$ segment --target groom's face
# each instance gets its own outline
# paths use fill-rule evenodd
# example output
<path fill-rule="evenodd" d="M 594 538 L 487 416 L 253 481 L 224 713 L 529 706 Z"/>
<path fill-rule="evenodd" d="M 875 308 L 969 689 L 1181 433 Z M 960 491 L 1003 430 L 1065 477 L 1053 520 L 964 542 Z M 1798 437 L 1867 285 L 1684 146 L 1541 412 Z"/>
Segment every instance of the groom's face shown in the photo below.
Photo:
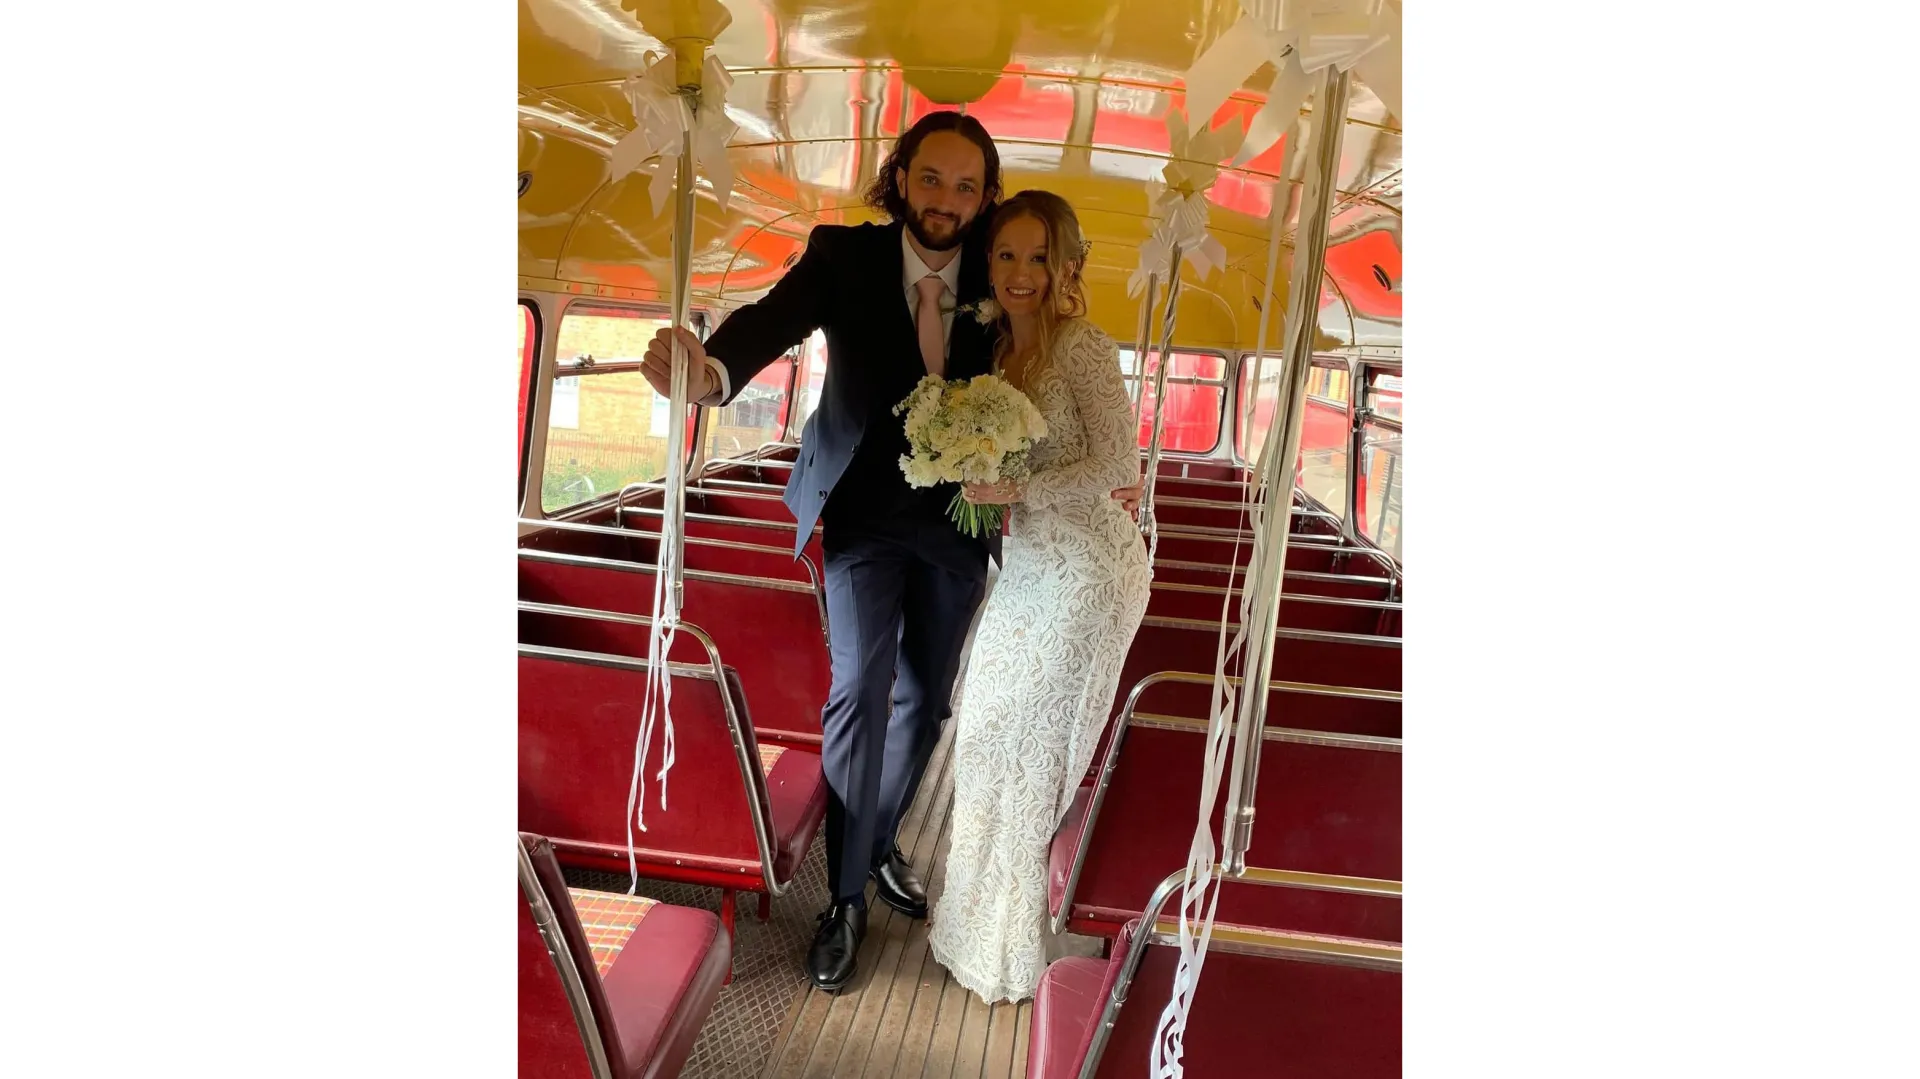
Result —
<path fill-rule="evenodd" d="M 906 224 L 922 247 L 932 251 L 946 251 L 958 245 L 986 201 L 985 160 L 981 151 L 971 140 L 955 132 L 937 131 L 924 139 L 906 169 L 897 170 L 896 180 L 908 203 L 910 213 Z"/>

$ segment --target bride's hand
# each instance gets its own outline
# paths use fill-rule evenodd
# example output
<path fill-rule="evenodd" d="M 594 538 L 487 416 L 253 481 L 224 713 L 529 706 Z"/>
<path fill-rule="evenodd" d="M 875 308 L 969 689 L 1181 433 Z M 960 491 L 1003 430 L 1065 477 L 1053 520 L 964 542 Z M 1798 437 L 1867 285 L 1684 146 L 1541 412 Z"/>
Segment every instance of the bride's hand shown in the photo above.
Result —
<path fill-rule="evenodd" d="M 1020 485 L 1011 481 L 1004 480 L 993 484 L 970 483 L 963 485 L 963 497 L 971 504 L 1009 504 L 1021 502 L 1024 492 Z"/>

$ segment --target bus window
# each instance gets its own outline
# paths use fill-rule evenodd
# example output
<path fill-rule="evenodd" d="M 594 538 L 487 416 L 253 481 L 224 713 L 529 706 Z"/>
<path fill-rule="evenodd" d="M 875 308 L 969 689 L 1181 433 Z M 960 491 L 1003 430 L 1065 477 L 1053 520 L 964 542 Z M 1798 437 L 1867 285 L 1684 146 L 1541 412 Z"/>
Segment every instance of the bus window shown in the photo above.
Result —
<path fill-rule="evenodd" d="M 779 441 L 786 424 L 797 359 L 791 355 L 775 361 L 754 378 L 726 407 L 714 411 L 708 420 L 707 460 L 711 461 L 742 457 L 768 443 Z"/>
<path fill-rule="evenodd" d="M 518 449 L 521 494 L 524 498 L 527 461 L 526 452 L 529 431 L 528 418 L 528 405 L 533 379 L 537 369 L 537 349 L 538 337 L 537 318 L 531 304 L 520 300 L 521 335 L 520 342 L 520 381 L 518 415 Z"/>
<path fill-rule="evenodd" d="M 1378 415 L 1396 420 L 1404 419 L 1401 411 L 1402 399 L 1402 380 L 1400 376 L 1383 373 L 1376 373 L 1368 387 L 1367 405 Z"/>
<path fill-rule="evenodd" d="M 1219 444 L 1226 385 L 1226 357 L 1214 353 L 1174 352 L 1167 373 L 1168 410 L 1163 423 L 1162 451 L 1208 454 Z M 1145 449 L 1151 442 L 1154 407 L 1155 368 L 1149 365 L 1142 395 L 1139 445 Z M 1133 348 L 1122 347 L 1118 353 L 1130 400 L 1134 394 L 1138 372 Z"/>
<path fill-rule="evenodd" d="M 1402 465 L 1402 434 L 1396 425 L 1368 424 L 1364 430 L 1362 504 L 1357 526 L 1361 532 L 1397 561 L 1401 561 L 1401 529 L 1403 478 Z"/>
<path fill-rule="evenodd" d="M 792 415 L 788 426 L 787 442 L 798 443 L 805 424 L 811 417 L 819 402 L 828 360 L 826 340 L 823 333 L 816 330 L 798 349 L 798 368 L 794 381 Z"/>
<path fill-rule="evenodd" d="M 1316 366 L 1308 371 L 1297 484 L 1332 513 L 1345 515 L 1348 474 L 1348 428 L 1347 405 L 1350 377 L 1343 361 L 1332 361 L 1339 366 Z M 1243 414 L 1255 365 L 1252 355 L 1242 360 L 1236 420 L 1237 446 L 1240 456 L 1256 468 L 1273 420 L 1283 366 L 1279 356 L 1268 355 L 1261 365 L 1260 381 L 1251 424 Z"/>
<path fill-rule="evenodd" d="M 574 305 L 561 318 L 541 496 L 542 511 L 548 513 L 614 493 L 628 483 L 660 479 L 664 475 L 670 417 L 667 398 L 656 394 L 637 367 L 656 332 L 671 323 L 659 314 L 624 308 Z"/>

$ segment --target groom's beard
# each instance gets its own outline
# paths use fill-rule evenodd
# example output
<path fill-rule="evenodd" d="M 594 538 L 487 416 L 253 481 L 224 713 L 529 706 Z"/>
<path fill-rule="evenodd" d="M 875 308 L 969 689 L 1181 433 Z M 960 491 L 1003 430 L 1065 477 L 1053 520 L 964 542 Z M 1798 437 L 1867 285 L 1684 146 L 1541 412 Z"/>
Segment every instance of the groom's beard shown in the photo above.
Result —
<path fill-rule="evenodd" d="M 943 214 L 933 215 L 909 209 L 909 215 L 905 223 L 916 240 L 929 251 L 946 251 L 959 246 L 966 235 L 966 227 L 955 217 Z M 936 239 L 928 231 L 928 220 L 930 216 L 951 225 L 950 231 L 945 237 Z"/>

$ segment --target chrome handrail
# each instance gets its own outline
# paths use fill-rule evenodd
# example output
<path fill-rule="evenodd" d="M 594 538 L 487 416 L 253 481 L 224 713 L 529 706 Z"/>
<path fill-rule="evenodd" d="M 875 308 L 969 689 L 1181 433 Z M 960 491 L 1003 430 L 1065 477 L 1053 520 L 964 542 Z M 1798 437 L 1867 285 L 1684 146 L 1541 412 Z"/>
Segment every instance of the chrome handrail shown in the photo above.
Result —
<path fill-rule="evenodd" d="M 522 560 L 552 564 L 596 568 L 651 575 L 657 573 L 658 567 L 654 564 L 526 548 L 519 548 L 516 556 Z M 817 594 L 817 588 L 801 582 L 722 573 L 717 571 L 687 570 L 683 575 L 685 579 L 724 584 L 740 584 L 774 590 Z"/>
<path fill-rule="evenodd" d="M 1403 753 L 1404 740 L 1390 737 L 1318 731 L 1302 728 L 1282 727 L 1269 724 L 1263 728 L 1262 741 L 1377 752 Z M 1129 722 L 1130 727 L 1205 735 L 1211 725 L 1207 720 L 1194 717 L 1150 712 L 1135 712 Z"/>
<path fill-rule="evenodd" d="M 785 548 L 774 548 L 734 541 L 716 540 L 699 540 L 689 537 L 688 542 L 730 549 L 743 550 L 773 554 L 791 558 L 806 570 L 813 592 L 824 641 L 828 641 L 830 647 L 828 610 L 822 571 L 804 551 L 797 555 Z M 628 534 L 656 538 L 659 534 L 630 529 Z M 764 580 L 769 578 L 753 578 L 757 580 Z"/>
<path fill-rule="evenodd" d="M 1342 584 L 1388 587 L 1395 581 L 1393 577 L 1366 575 L 1344 574 L 1300 570 L 1284 572 L 1283 578 L 1287 579 Z M 1244 577 L 1244 567 L 1232 566 L 1222 563 L 1156 558 L 1153 563 L 1156 568 L 1164 568 L 1218 573 L 1224 575 L 1231 573 L 1237 577 Z"/>
<path fill-rule="evenodd" d="M 1214 675 L 1193 672 L 1161 671 L 1145 675 L 1132 687 L 1115 721 L 1117 725 L 1109 742 L 1083 822 L 1065 884 L 1060 909 L 1053 914 L 1052 927 L 1055 934 L 1064 933 L 1071 916 L 1073 898 L 1087 858 L 1092 834 L 1119 759 L 1121 745 L 1138 712 L 1139 699 L 1152 686 L 1165 683 L 1213 685 Z M 1395 691 L 1270 680 L 1267 691 L 1393 702 L 1402 701 L 1402 693 Z M 1243 678 L 1226 675 L 1226 683 L 1237 687 L 1243 685 Z"/>
<path fill-rule="evenodd" d="M 1390 611 L 1404 611 L 1404 605 L 1395 601 L 1353 599 L 1281 591 L 1282 600 L 1296 600 L 1304 602 Z M 1244 592 L 1244 588 L 1166 581 L 1152 581 L 1150 589 L 1206 594 L 1221 596 L 1229 595 L 1238 596 Z"/>
<path fill-rule="evenodd" d="M 606 1050 L 579 967 L 557 922 L 557 917 L 536 874 L 523 839 L 516 838 L 520 886 L 539 933 L 555 966 L 563 989 L 581 1034 L 593 1076 L 597 1079 L 611 1079 L 612 1073 Z"/>
<path fill-rule="evenodd" d="M 756 552 L 790 557 L 804 568 L 808 577 L 808 586 L 813 595 L 824 641 L 829 633 L 829 618 L 822 572 L 807 553 L 792 555 L 791 550 L 733 541 L 688 536 L 684 540 L 690 545 Z M 519 551 L 534 561 L 626 570 L 629 566 L 650 566 L 654 564 L 557 552 L 521 547 Z M 717 571 L 685 570 L 683 575 L 695 580 L 776 585 L 799 585 L 782 579 L 725 574 Z M 553 522 L 557 528 L 601 534 L 615 534 L 630 538 L 659 539 L 660 534 L 633 529 L 613 529 L 606 526 Z M 790 587 L 781 590 L 796 591 L 800 589 Z"/>
<path fill-rule="evenodd" d="M 664 481 L 631 482 L 623 487 L 616 493 L 612 515 L 613 527 L 621 527 L 623 519 L 623 512 L 627 491 L 655 489 L 666 490 Z"/>
<path fill-rule="evenodd" d="M 797 532 L 797 522 L 690 512 L 684 515 L 686 520 L 754 527 Z M 664 516 L 663 510 L 655 507 L 635 506 L 629 512 L 642 516 Z M 810 533 L 817 535 L 822 534 L 822 525 L 816 524 Z"/>
<path fill-rule="evenodd" d="M 752 819 L 755 841 L 768 894 L 775 897 L 786 895 L 794 878 L 784 884 L 777 880 L 774 869 L 776 841 L 772 831 L 770 798 L 757 757 L 757 740 L 749 720 L 740 715 L 725 677 L 725 669 L 717 646 L 705 632 L 692 623 L 680 622 L 676 631 L 687 633 L 706 649 L 710 669 L 670 660 L 664 664 L 669 673 L 713 681 L 722 701 Z M 524 644 L 519 645 L 519 655 L 572 660 L 641 673 L 651 670 L 648 660 L 611 654 Z M 518 607 L 520 611 L 652 627 L 654 620 L 650 617 L 520 600 Z"/>
<path fill-rule="evenodd" d="M 1173 895 L 1183 887 L 1186 869 L 1171 872 L 1154 890 L 1132 938 L 1119 975 L 1097 1019 L 1086 1056 L 1078 1073 L 1080 1079 L 1093 1079 L 1147 946 L 1153 942 L 1162 909 Z M 1398 899 L 1402 893 L 1401 882 L 1266 869 L 1245 865 L 1238 874 L 1230 874 L 1224 864 L 1212 867 L 1219 887 L 1229 882 L 1364 895 Z M 1400 947 L 1356 940 L 1347 948 L 1334 941 L 1314 948 L 1320 962 L 1398 973 L 1401 966 Z"/>
<path fill-rule="evenodd" d="M 1277 639 L 1315 641 L 1320 643 L 1351 644 L 1399 649 L 1403 643 L 1403 637 L 1292 628 L 1278 625 L 1274 635 Z M 1140 626 L 1212 633 L 1217 633 L 1222 627 L 1218 620 L 1149 614 L 1142 619 Z M 1240 629 L 1240 622 L 1228 622 L 1225 627 L 1231 632 Z"/>

